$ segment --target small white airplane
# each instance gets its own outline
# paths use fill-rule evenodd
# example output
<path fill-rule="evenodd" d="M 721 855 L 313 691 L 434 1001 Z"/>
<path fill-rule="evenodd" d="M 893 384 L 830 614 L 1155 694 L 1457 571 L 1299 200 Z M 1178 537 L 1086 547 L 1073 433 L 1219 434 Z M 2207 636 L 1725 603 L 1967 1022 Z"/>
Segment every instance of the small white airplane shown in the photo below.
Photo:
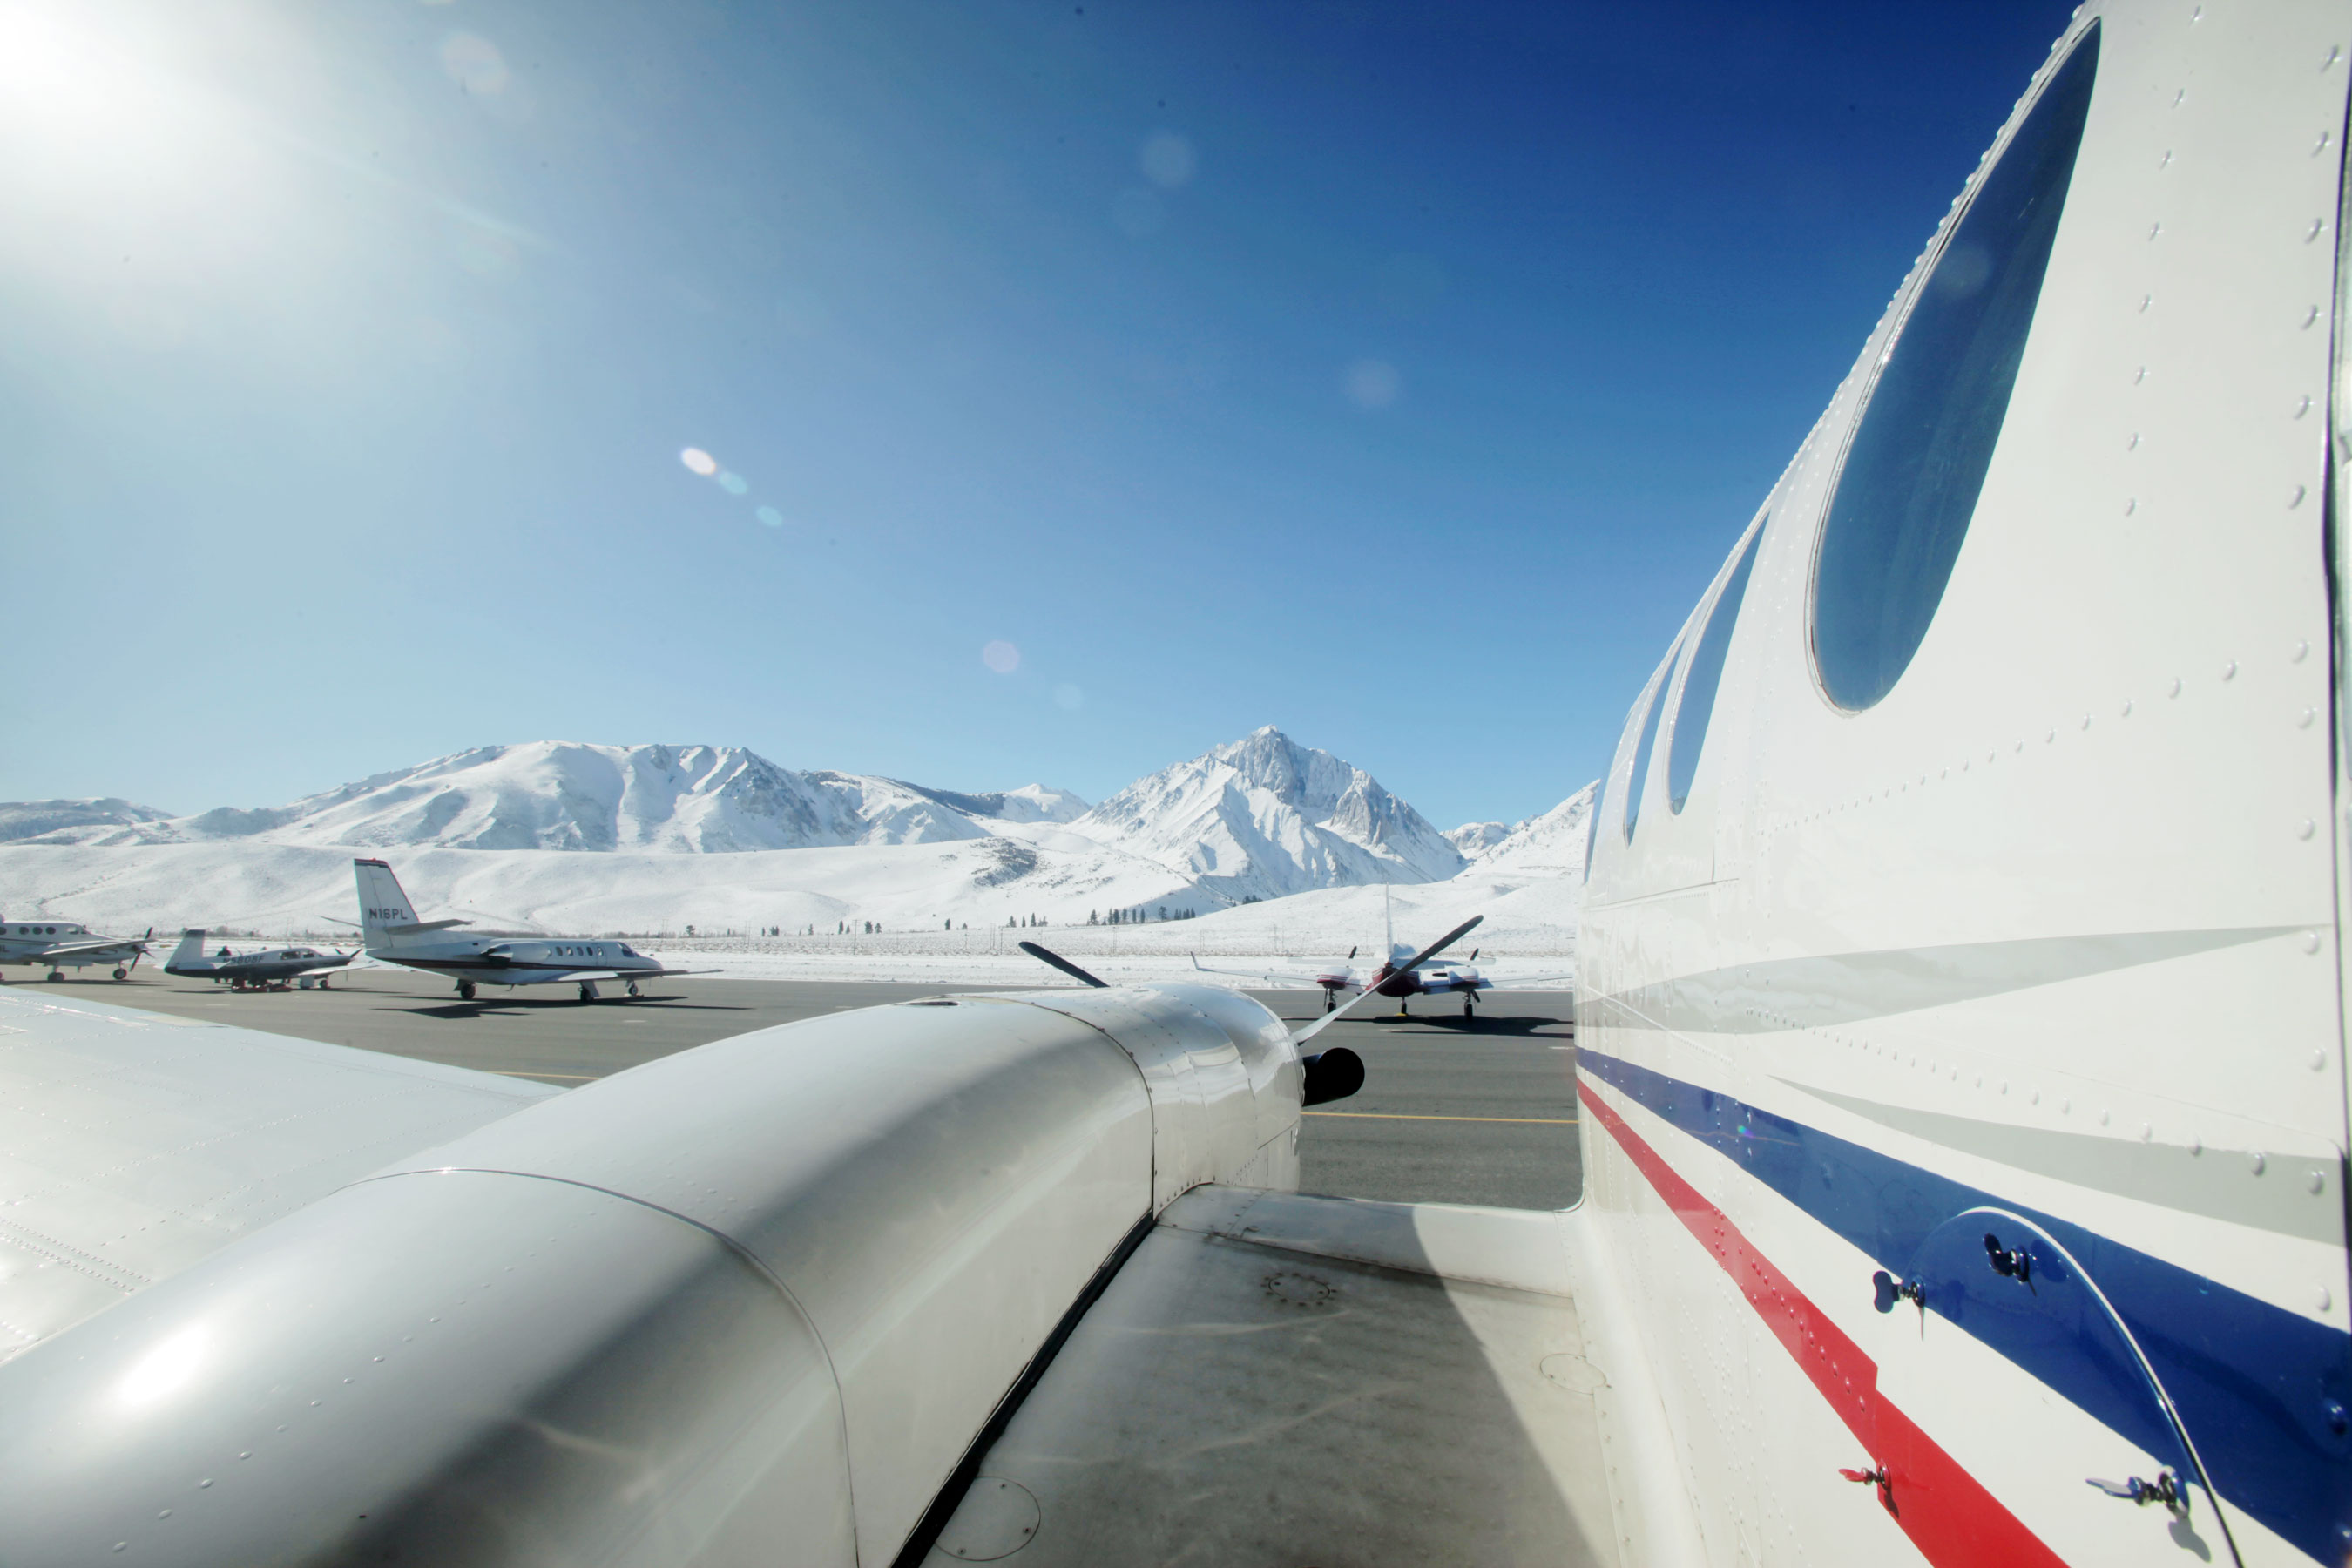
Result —
<path fill-rule="evenodd" d="M 152 927 L 142 939 L 113 939 L 92 935 L 85 925 L 53 921 L 15 921 L 0 920 L 0 963 L 45 964 L 49 970 L 47 980 L 62 981 L 64 969 L 111 964 L 115 980 L 124 980 L 147 950 L 143 942 L 153 935 Z"/>
<path fill-rule="evenodd" d="M 617 941 L 569 938 L 516 938 L 498 936 L 446 936 L 439 934 L 468 922 L 461 917 L 418 922 L 403 889 L 386 861 L 362 858 L 354 860 L 364 949 L 373 960 L 455 977 L 457 995 L 472 1001 L 481 983 L 510 987 L 559 983 L 577 984 L 583 1003 L 599 999 L 598 982 L 625 981 L 628 995 L 638 996 L 644 980 L 718 971 L 669 969 Z"/>
<path fill-rule="evenodd" d="M 343 968 L 358 957 L 358 953 L 323 952 L 308 946 L 260 950 L 238 955 L 226 946 L 208 959 L 203 951 L 206 930 L 197 928 L 185 931 L 179 943 L 165 963 L 165 972 L 173 976 L 204 978 L 227 983 L 234 989 L 284 989 L 299 979 L 306 987 L 313 984 L 308 977 L 317 973 L 316 986 L 327 988 L 331 976 L 317 972 Z"/>
<path fill-rule="evenodd" d="M 1351 965 L 1360 948 L 1351 948 L 1348 960 L 1310 973 L 1210 968 L 1192 957 L 1193 969 L 1201 973 L 1256 979 L 1279 986 L 1311 984 L 1323 988 L 1327 1014 L 1338 1005 L 1339 997 L 1370 989 L 1399 1001 L 1399 1016 L 1409 1016 L 1406 1002 L 1413 994 L 1462 996 L 1464 1018 L 1474 1017 L 1477 993 L 1496 989 L 1498 982 L 1474 967 L 1478 950 L 1474 949 L 1468 960 L 1456 962 L 1433 959 L 1412 964 L 1413 949 L 1398 942 L 1393 936 L 1392 903 L 1383 893 L 1387 958 L 1368 974 L 1360 974 Z M 1542 984 L 1574 978 L 1571 973 L 1510 977 L 1512 985 Z"/>

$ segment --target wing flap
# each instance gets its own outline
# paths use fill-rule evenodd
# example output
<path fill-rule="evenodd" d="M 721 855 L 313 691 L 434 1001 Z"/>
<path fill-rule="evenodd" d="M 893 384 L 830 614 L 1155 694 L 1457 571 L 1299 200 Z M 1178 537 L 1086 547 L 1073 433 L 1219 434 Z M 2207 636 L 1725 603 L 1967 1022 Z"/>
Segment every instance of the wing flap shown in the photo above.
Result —
<path fill-rule="evenodd" d="M 65 1329 L 279 1216 L 404 1156 L 469 1131 L 560 1090 L 509 1078 L 109 1005 L 0 994 L 0 1361 Z"/>

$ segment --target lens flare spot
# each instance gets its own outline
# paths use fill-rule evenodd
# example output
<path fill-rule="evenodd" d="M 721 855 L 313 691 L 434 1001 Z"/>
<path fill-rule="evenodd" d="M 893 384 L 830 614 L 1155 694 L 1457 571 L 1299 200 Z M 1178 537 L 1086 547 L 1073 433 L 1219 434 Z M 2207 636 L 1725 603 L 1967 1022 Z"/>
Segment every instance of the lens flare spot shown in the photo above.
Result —
<path fill-rule="evenodd" d="M 763 524 L 771 528 L 780 528 L 782 524 L 783 519 L 780 512 L 773 507 L 762 505 L 755 510 L 755 517 Z"/>
<path fill-rule="evenodd" d="M 695 474 L 704 477 L 714 477 L 719 471 L 717 460 L 706 451 L 698 447 L 690 447 L 683 449 L 679 455 L 681 463 Z"/>
<path fill-rule="evenodd" d="M 445 73 L 469 93 L 494 96 L 507 89 L 511 75 L 497 46 L 476 35 L 460 31 L 445 38 L 438 52 Z"/>
<path fill-rule="evenodd" d="M 1181 135 L 1163 131 L 1151 135 L 1142 145 L 1139 161 L 1141 171 L 1155 184 L 1167 189 L 1178 188 L 1190 183 L 1197 173 L 1197 158 L 1192 144 Z"/>
<path fill-rule="evenodd" d="M 1020 652 L 1014 645 L 1007 641 L 996 640 L 986 644 L 982 651 L 982 659 L 988 668 L 999 674 L 1009 674 L 1017 669 L 1021 661 Z"/>
<path fill-rule="evenodd" d="M 1381 409 L 1392 405 L 1402 394 L 1402 377 L 1395 366 L 1384 361 L 1374 359 L 1362 359 L 1349 367 L 1343 378 L 1343 391 L 1349 401 L 1365 409 Z"/>
<path fill-rule="evenodd" d="M 720 472 L 717 477 L 717 483 L 730 494 L 740 496 L 746 494 L 750 487 L 747 481 L 734 472 Z"/>

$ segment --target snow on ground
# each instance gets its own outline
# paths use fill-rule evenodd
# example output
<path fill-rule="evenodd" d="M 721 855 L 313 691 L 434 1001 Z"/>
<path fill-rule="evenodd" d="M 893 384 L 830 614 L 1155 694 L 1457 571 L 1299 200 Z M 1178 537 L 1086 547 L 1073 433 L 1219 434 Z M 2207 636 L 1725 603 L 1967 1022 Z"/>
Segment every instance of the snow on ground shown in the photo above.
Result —
<path fill-rule="evenodd" d="M 1356 947 L 1360 967 L 1378 962 L 1385 938 L 1381 888 L 1326 889 L 1181 921 L 1094 926 L 1046 912 L 1045 927 L 1005 925 L 1034 911 L 1000 909 L 946 931 L 935 911 L 941 857 L 981 857 L 984 843 L 709 856 L 583 855 L 540 851 L 416 850 L 397 863 L 408 892 L 425 919 L 465 913 L 478 929 L 639 935 L 641 948 L 681 967 L 720 967 L 730 977 L 1005 985 L 1056 982 L 1016 943 L 1034 939 L 1118 984 L 1191 976 L 1190 953 L 1213 965 L 1284 970 L 1340 962 Z M 236 946 L 257 940 L 350 940 L 355 902 L 348 852 L 299 847 L 212 844 L 129 848 L 0 846 L 0 912 L 40 910 L 114 933 L 205 925 Z M 1453 953 L 1480 952 L 1480 967 L 1498 978 L 1572 968 L 1580 881 L 1472 871 L 1454 879 L 1392 889 L 1395 940 L 1419 946 L 1475 912 L 1485 921 Z M 869 911 L 896 905 L 909 910 L 878 934 L 835 934 L 843 909 Z M 747 934 L 767 925 L 814 925 L 820 934 L 759 937 Z"/>
<path fill-rule="evenodd" d="M 1150 862 L 1088 843 L 1080 854 L 1035 847 L 1011 838 L 985 838 L 909 846 L 867 846 L 709 855 L 418 848 L 389 857 L 414 904 L 428 920 L 462 915 L 481 929 L 547 933 L 743 931 L 877 921 L 889 931 L 938 931 L 944 921 L 985 927 L 1037 914 L 1058 924 L 1083 923 L 1090 909 L 1195 901 L 1179 876 Z M 195 926 L 269 931 L 320 929 L 357 917 L 351 848 L 230 842 L 142 847 L 0 846 L 0 914 L 56 916 L 111 931 Z"/>

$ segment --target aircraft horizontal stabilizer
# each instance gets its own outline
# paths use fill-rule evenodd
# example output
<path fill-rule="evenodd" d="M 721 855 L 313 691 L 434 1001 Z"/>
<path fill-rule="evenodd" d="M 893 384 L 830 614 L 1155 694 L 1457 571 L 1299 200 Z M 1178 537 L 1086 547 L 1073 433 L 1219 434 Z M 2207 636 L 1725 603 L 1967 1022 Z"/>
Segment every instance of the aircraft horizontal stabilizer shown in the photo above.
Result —
<path fill-rule="evenodd" d="M 431 921 L 381 925 L 375 929 L 383 934 L 399 936 L 415 934 L 450 929 L 469 924 L 470 921 L 465 918 L 453 917 Z"/>

